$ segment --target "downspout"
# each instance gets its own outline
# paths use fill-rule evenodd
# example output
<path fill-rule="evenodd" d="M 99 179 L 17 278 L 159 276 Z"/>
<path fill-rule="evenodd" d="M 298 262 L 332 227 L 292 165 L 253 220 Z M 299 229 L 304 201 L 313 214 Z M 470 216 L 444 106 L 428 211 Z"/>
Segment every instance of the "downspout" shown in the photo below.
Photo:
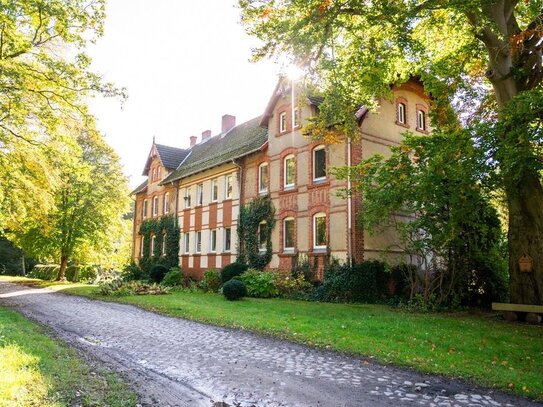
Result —
<path fill-rule="evenodd" d="M 239 193 L 239 204 L 241 210 L 242 199 L 243 185 L 243 170 L 241 166 L 237 163 L 236 163 L 235 159 L 232 159 L 232 164 L 234 164 L 239 170 L 239 187 L 238 185 Z M 238 258 L 240 245 L 239 235 L 238 234 L 236 230 L 236 259 Z"/>
<path fill-rule="evenodd" d="M 352 139 L 348 138 L 347 143 L 347 165 L 348 169 L 347 180 L 347 188 L 348 192 L 347 199 L 348 236 L 348 265 L 352 267 L 352 256 L 353 258 L 352 249 L 352 204 L 351 181 L 351 164 L 352 166 L 351 157 L 351 140 Z"/>

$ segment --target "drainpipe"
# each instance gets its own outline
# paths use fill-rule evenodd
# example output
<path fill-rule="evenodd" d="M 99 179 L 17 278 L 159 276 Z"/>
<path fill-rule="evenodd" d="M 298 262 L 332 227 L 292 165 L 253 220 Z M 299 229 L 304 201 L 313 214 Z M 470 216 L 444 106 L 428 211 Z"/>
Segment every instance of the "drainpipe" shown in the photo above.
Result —
<path fill-rule="evenodd" d="M 347 185 L 348 192 L 347 201 L 347 206 L 348 228 L 348 265 L 352 267 L 352 205 L 351 182 L 351 140 L 352 139 L 348 138 L 347 145 L 347 168 L 348 166 Z"/>

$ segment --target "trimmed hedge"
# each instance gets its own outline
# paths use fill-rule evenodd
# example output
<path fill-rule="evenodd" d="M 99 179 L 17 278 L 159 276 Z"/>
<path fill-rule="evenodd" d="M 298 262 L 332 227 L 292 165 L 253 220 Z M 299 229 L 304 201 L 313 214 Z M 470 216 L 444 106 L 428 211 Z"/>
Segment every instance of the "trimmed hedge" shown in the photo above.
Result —
<path fill-rule="evenodd" d="M 39 264 L 34 266 L 28 275 L 28 277 L 33 278 L 44 280 L 55 280 L 58 276 L 59 271 L 61 266 L 52 264 L 52 265 Z"/>
<path fill-rule="evenodd" d="M 246 264 L 239 262 L 235 262 L 229 264 L 222 268 L 221 273 L 221 282 L 224 284 L 229 281 L 233 278 L 240 275 L 245 272 L 249 268 Z"/>
<path fill-rule="evenodd" d="M 227 300 L 231 301 L 240 299 L 247 295 L 247 290 L 245 284 L 239 280 L 234 279 L 225 283 L 223 287 L 223 294 Z"/>

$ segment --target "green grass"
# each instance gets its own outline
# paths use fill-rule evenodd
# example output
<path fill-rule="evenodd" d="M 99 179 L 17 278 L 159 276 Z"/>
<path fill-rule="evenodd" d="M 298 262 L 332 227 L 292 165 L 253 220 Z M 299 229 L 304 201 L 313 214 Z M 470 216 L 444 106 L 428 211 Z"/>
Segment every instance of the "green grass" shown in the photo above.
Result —
<path fill-rule="evenodd" d="M 491 315 L 462 313 L 438 314 L 422 314 L 410 313 L 380 305 L 353 305 L 318 303 L 272 299 L 247 299 L 230 303 L 218 294 L 179 292 L 163 296 L 102 297 L 96 294 L 95 286 L 66 285 L 52 287 L 68 293 L 98 299 L 136 305 L 149 310 L 223 326 L 249 330 L 309 345 L 368 357 L 383 363 L 411 367 L 422 372 L 442 374 L 449 377 L 462 378 L 482 385 L 509 390 L 527 397 L 543 400 L 543 327 L 504 322 Z"/>
<path fill-rule="evenodd" d="M 137 397 L 129 388 L 111 373 L 101 369 L 94 369 L 77 356 L 76 352 L 65 345 L 45 335 L 41 326 L 27 320 L 19 314 L 4 307 L 0 307 L 0 406 L 28 406 L 55 407 L 76 405 L 89 406 L 109 406 L 113 407 L 134 406 L 137 402 Z"/>

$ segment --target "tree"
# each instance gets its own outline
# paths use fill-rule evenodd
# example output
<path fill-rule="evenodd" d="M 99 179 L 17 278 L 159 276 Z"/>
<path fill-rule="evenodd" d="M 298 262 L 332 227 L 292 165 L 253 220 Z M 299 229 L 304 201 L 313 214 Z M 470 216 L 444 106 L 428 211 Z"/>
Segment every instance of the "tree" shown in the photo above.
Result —
<path fill-rule="evenodd" d="M 390 85 L 405 80 L 411 75 L 419 75 L 433 98 L 433 124 L 445 131 L 459 128 L 454 114 L 466 119 L 464 125 L 475 125 L 487 134 L 479 133 L 482 142 L 487 148 L 487 159 L 496 165 L 495 174 L 505 192 L 509 214 L 508 239 L 511 302 L 543 305 L 543 189 L 541 183 L 541 122 L 543 115 L 542 62 L 543 14 L 541 1 L 497 0 L 380 0 L 370 1 L 322 0 L 240 0 L 243 21 L 249 33 L 263 40 L 263 45 L 253 54 L 258 58 L 286 53 L 297 63 L 307 66 L 324 93 L 325 98 L 318 121 L 323 131 L 340 130 L 353 136 L 356 130 L 352 109 L 362 103 L 372 106 L 376 97 L 390 96 Z M 533 273 L 520 273 L 518 261 L 525 253 L 533 259 Z"/>
<path fill-rule="evenodd" d="M 86 123 L 89 119 L 85 101 L 88 96 L 95 94 L 124 96 L 124 92 L 102 81 L 101 77 L 89 71 L 91 60 L 83 51 L 87 42 L 102 34 L 105 4 L 105 0 L 11 0 L 2 2 L 0 8 L 0 229 L 15 227 L 26 216 L 28 208 L 42 209 L 43 213 L 51 206 L 51 197 L 47 190 L 55 187 L 48 175 L 49 169 L 42 167 L 48 162 L 39 155 L 43 150 L 39 148 L 39 144 L 48 142 L 49 135 L 54 134 L 58 126 L 68 121 Z M 22 200 L 20 191 L 29 191 Z"/>
<path fill-rule="evenodd" d="M 54 138 L 47 148 L 46 155 L 59 180 L 52 193 L 56 205 L 42 218 L 30 217 L 21 225 L 20 232 L 13 234 L 17 243 L 29 253 L 38 258 L 53 258 L 60 262 L 59 279 L 63 279 L 65 270 L 70 260 L 82 261 L 100 258 L 103 252 L 119 246 L 119 242 L 126 231 L 123 215 L 128 211 L 129 205 L 127 181 L 122 172 L 118 157 L 98 133 L 87 128 L 73 126 L 65 129 L 65 133 Z"/>

